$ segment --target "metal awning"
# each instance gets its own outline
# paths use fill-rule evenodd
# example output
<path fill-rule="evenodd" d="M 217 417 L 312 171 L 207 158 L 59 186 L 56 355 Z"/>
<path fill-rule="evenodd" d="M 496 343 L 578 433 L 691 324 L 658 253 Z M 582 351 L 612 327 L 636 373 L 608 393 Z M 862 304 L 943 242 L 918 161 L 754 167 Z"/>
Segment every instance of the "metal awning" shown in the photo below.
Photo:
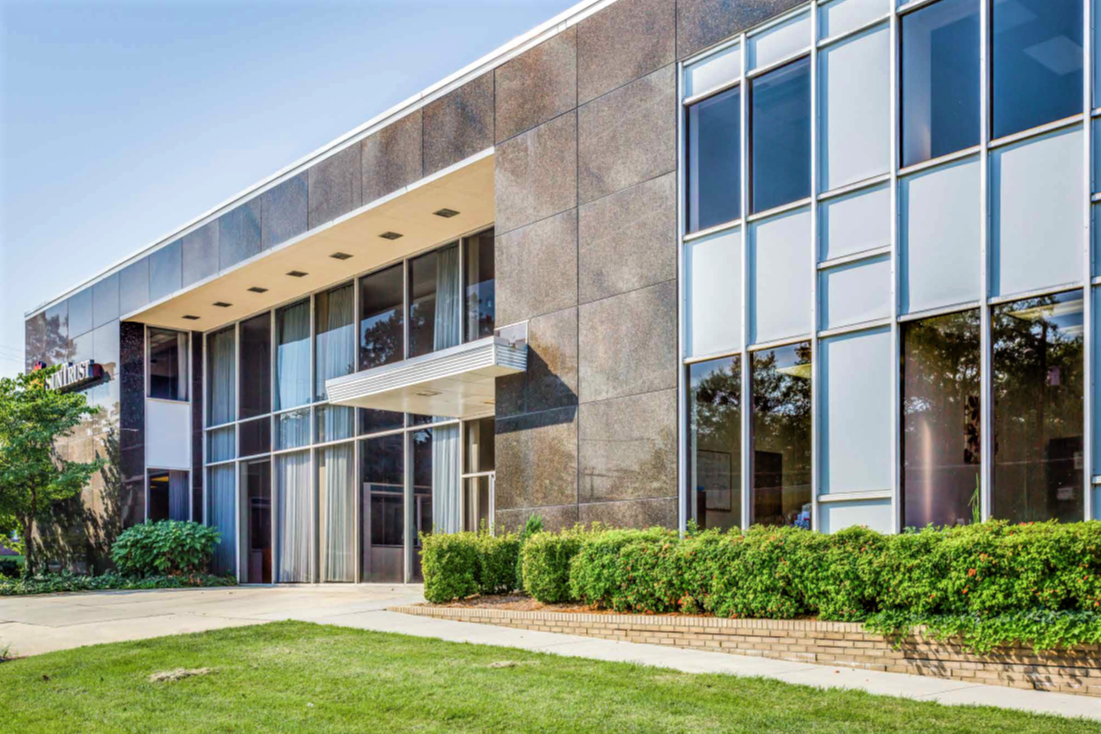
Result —
<path fill-rule="evenodd" d="M 527 363 L 526 323 L 520 335 L 515 327 L 507 334 L 498 333 L 492 336 L 397 363 L 329 380 L 326 385 L 331 404 L 458 418 L 481 416 L 494 413 L 495 381 L 497 377 L 525 372 Z"/>

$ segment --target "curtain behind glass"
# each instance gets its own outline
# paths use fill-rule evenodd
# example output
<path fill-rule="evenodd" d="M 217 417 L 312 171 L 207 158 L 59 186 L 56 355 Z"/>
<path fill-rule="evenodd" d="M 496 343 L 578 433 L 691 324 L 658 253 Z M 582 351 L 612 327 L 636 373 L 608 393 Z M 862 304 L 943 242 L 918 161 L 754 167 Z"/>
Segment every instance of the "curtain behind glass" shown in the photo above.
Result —
<path fill-rule="evenodd" d="M 310 402 L 310 306 L 307 300 L 279 310 L 277 314 L 277 361 L 276 410 L 296 407 Z"/>
<path fill-rule="evenodd" d="M 354 299 L 354 288 L 351 283 L 340 288 L 317 296 L 316 301 L 317 320 L 316 353 L 316 379 L 315 394 L 318 401 L 327 399 L 326 380 L 351 374 L 355 368 Z"/>
<path fill-rule="evenodd" d="M 188 348 L 189 336 L 186 332 L 178 332 L 176 335 L 177 349 L 177 366 L 178 384 L 176 388 L 176 400 L 187 400 L 189 387 L 188 383 L 190 352 Z"/>
<path fill-rule="evenodd" d="M 434 351 L 458 345 L 461 340 L 461 318 L 460 311 L 461 289 L 458 247 L 448 247 L 437 252 L 437 259 L 436 305 L 434 317 Z"/>
<path fill-rule="evenodd" d="M 449 533 L 460 532 L 462 521 L 460 509 L 460 470 L 459 453 L 460 437 L 459 424 L 433 428 L 432 434 L 432 499 L 433 531 Z"/>
<path fill-rule="evenodd" d="M 235 331 L 231 328 L 210 336 L 208 340 L 209 360 L 208 370 L 209 392 L 209 425 L 218 425 L 235 420 L 235 377 L 234 373 L 235 361 Z"/>
<path fill-rule="evenodd" d="M 314 538 L 314 527 L 310 487 L 310 459 L 308 451 L 277 456 L 275 463 L 277 500 L 279 520 L 278 561 L 277 582 L 312 582 Z"/>
<path fill-rule="evenodd" d="M 322 493 L 323 571 L 323 582 L 354 582 L 354 490 L 353 469 L 354 447 L 351 443 L 323 449 L 319 455 L 319 484 Z"/>
<path fill-rule="evenodd" d="M 169 516 L 170 520 L 185 521 L 189 520 L 188 472 L 172 471 L 169 474 Z"/>
<path fill-rule="evenodd" d="M 212 573 L 217 574 L 234 573 L 236 566 L 236 544 L 235 467 L 231 465 L 210 468 L 209 473 L 210 482 L 209 491 L 208 525 L 218 530 L 221 535 L 221 541 L 216 545 L 212 561 Z"/>

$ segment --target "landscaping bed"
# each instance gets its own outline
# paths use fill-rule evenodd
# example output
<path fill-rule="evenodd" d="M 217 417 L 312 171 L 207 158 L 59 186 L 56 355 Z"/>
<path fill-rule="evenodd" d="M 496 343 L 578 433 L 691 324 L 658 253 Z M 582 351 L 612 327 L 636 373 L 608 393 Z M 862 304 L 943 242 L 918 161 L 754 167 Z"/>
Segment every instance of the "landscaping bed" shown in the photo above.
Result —
<path fill-rule="evenodd" d="M 238 582 L 231 576 L 220 576 L 204 574 L 136 576 L 128 576 L 112 573 L 96 576 L 86 576 L 63 573 L 36 576 L 16 579 L 0 580 L 0 597 L 89 591 L 165 589 L 178 588 L 235 586 Z"/>

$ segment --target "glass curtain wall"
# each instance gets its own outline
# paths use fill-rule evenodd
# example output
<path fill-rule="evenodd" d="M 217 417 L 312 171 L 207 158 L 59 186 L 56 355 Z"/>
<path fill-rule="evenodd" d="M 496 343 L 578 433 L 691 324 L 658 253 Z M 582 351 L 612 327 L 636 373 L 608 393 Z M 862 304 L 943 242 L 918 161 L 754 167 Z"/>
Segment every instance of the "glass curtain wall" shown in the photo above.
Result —
<path fill-rule="evenodd" d="M 493 335 L 495 326 L 495 266 L 494 231 L 490 230 L 468 238 L 465 243 L 465 341 L 471 341 Z"/>
<path fill-rule="evenodd" d="M 321 580 L 325 582 L 355 582 L 355 486 L 354 443 L 323 447 L 317 451 L 320 526 Z"/>
<path fill-rule="evenodd" d="M 405 358 L 404 341 L 404 304 L 403 265 L 399 264 L 360 278 L 359 369 L 366 370 L 400 361 Z"/>
<path fill-rule="evenodd" d="M 688 518 L 704 529 L 730 529 L 741 526 L 742 484 L 741 456 L 742 452 L 742 378 L 740 357 L 734 356 L 694 364 L 689 367 L 688 398 Z"/>
<path fill-rule="evenodd" d="M 235 467 L 232 463 L 211 467 L 208 471 L 208 502 L 206 524 L 218 530 L 222 540 L 216 545 L 212 562 L 212 573 L 219 575 L 237 572 L 236 550 L 238 533 L 237 525 Z"/>
<path fill-rule="evenodd" d="M 492 417 L 478 420 L 468 421 L 463 424 L 464 439 L 463 464 L 463 495 L 462 499 L 463 531 L 471 531 L 494 528 L 494 501 L 495 435 L 495 422 Z"/>
<path fill-rule="evenodd" d="M 316 541 L 314 531 L 316 524 L 310 472 L 310 451 L 303 451 L 276 455 L 274 461 L 278 541 L 278 554 L 276 568 L 276 577 L 280 583 L 314 581 L 315 555 Z"/>
<path fill-rule="evenodd" d="M 401 583 L 404 579 L 404 561 L 405 433 L 397 433 L 361 441 L 360 446 L 360 491 L 359 496 L 361 524 L 361 581 Z"/>
<path fill-rule="evenodd" d="M 244 541 L 243 556 L 241 563 L 242 580 L 247 583 L 271 583 L 273 579 L 271 465 L 268 459 L 242 463 L 240 468 L 242 490 L 241 507 L 242 537 Z"/>
<path fill-rule="evenodd" d="M 242 373 L 241 386 L 240 415 L 242 420 L 268 415 L 271 411 L 271 312 L 266 312 L 240 323 L 240 350 L 242 364 L 247 364 L 249 369 Z"/>

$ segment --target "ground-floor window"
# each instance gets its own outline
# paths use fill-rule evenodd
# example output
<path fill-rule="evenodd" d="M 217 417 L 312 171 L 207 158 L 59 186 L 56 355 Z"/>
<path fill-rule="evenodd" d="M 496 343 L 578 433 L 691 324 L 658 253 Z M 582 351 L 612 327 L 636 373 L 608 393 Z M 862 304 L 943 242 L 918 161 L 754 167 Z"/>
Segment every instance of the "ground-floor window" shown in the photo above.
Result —
<path fill-rule="evenodd" d="M 190 490 L 189 473 L 185 471 L 151 470 L 148 473 L 148 483 L 147 520 L 153 522 L 164 520 L 186 521 L 190 519 L 189 494 Z"/>

